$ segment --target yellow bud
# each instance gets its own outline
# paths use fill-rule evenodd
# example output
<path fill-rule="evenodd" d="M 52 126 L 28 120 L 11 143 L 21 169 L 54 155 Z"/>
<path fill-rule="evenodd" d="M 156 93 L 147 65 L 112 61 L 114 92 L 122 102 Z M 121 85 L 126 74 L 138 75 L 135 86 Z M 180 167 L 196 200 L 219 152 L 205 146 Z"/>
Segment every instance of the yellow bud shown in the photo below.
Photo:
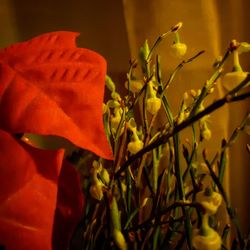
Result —
<path fill-rule="evenodd" d="M 204 208 L 209 215 L 212 215 L 216 213 L 218 209 L 222 202 L 222 198 L 221 194 L 216 192 L 212 192 L 212 193 L 208 195 L 205 189 L 205 191 L 198 192 L 196 195 L 196 199 Z"/>
<path fill-rule="evenodd" d="M 127 250 L 127 245 L 124 237 L 120 230 L 114 229 L 113 232 L 113 236 L 115 243 L 120 250 Z"/>
<path fill-rule="evenodd" d="M 122 109 L 118 108 L 117 107 L 114 111 L 114 115 L 111 116 L 111 126 L 113 131 L 116 132 L 121 121 L 121 119 Z M 124 125 L 123 126 L 124 128 Z"/>
<path fill-rule="evenodd" d="M 134 93 L 137 93 L 142 89 L 143 85 L 143 81 L 139 80 L 131 80 L 130 83 L 130 91 Z M 128 83 L 126 80 L 125 85 L 125 86 L 128 90 Z"/>
<path fill-rule="evenodd" d="M 100 201 L 103 197 L 103 192 L 102 187 L 103 189 L 103 184 L 99 181 L 96 182 L 90 186 L 90 191 L 89 189 L 90 194 L 93 198 L 98 200 Z"/>
<path fill-rule="evenodd" d="M 119 101 L 121 101 L 121 98 L 119 93 L 115 91 L 114 90 L 111 94 L 111 96 L 114 100 Z"/>
<path fill-rule="evenodd" d="M 137 140 L 129 142 L 127 148 L 128 146 L 128 151 L 133 154 L 135 154 L 142 149 L 144 145 L 142 141 L 140 140 Z"/>
<path fill-rule="evenodd" d="M 115 108 L 115 109 L 120 107 L 121 106 L 119 102 L 120 101 L 115 100 L 111 99 L 113 100 L 109 100 L 107 103 L 107 106 L 110 108 Z"/>
<path fill-rule="evenodd" d="M 234 71 L 236 72 L 230 72 L 225 74 L 223 78 L 222 76 L 222 83 L 223 87 L 227 90 L 230 90 L 234 88 L 238 85 L 246 78 L 248 73 L 246 72 L 238 71 Z"/>
<path fill-rule="evenodd" d="M 148 98 L 146 102 L 147 106 L 147 108 L 146 106 L 148 112 L 153 115 L 158 114 L 156 113 L 160 110 L 161 104 L 161 99 L 156 97 L 150 97 L 152 98 Z"/>
<path fill-rule="evenodd" d="M 142 61 L 143 62 L 147 60 L 150 52 L 150 48 L 149 47 L 148 42 L 146 39 L 143 45 L 140 49 L 139 54 L 140 58 Z"/>
<path fill-rule="evenodd" d="M 201 137 L 207 141 L 211 139 L 212 134 L 210 129 L 207 127 L 205 129 L 201 131 Z"/>
<path fill-rule="evenodd" d="M 214 92 L 214 88 L 210 88 L 208 91 L 209 95 L 210 94 Z"/>
<path fill-rule="evenodd" d="M 184 121 L 185 117 L 185 114 L 183 110 L 179 115 L 177 119 L 177 124 L 179 124 Z"/>
<path fill-rule="evenodd" d="M 192 90 L 191 88 L 190 93 L 193 98 L 196 97 L 197 94 L 195 90 L 193 88 Z"/>
<path fill-rule="evenodd" d="M 114 116 L 112 117 L 111 118 L 111 125 L 114 130 L 118 130 L 117 129 L 119 125 L 121 120 L 121 116 Z"/>
<path fill-rule="evenodd" d="M 190 114 L 190 112 L 186 111 L 184 114 L 184 119 L 188 118 Z"/>
<path fill-rule="evenodd" d="M 100 173 L 102 171 L 102 167 L 103 168 L 101 163 L 95 160 L 92 162 L 92 165 L 94 169 L 97 173 Z"/>
<path fill-rule="evenodd" d="M 199 234 L 199 230 L 195 230 L 193 233 L 192 241 L 193 247 L 197 250 L 217 250 L 221 249 L 221 246 L 222 242 L 221 238 L 217 232 L 211 228 L 211 229 L 207 235 L 201 235 Z"/>
<path fill-rule="evenodd" d="M 121 182 L 122 193 L 123 192 L 124 194 L 127 190 L 127 185 L 123 182 Z"/>
<path fill-rule="evenodd" d="M 188 93 L 189 92 L 184 92 L 183 97 L 183 98 L 185 101 L 188 100 L 188 96 L 189 98 Z"/>
<path fill-rule="evenodd" d="M 174 43 L 171 47 L 171 53 L 174 57 L 179 58 L 180 58 L 186 54 L 187 49 L 187 45 L 185 43 L 177 42 L 178 43 Z"/>
<path fill-rule="evenodd" d="M 110 77 L 106 75 L 105 79 L 105 83 L 108 89 L 112 92 L 116 91 L 115 90 L 115 84 L 112 80 L 111 77 Z"/>
<path fill-rule="evenodd" d="M 101 172 L 101 176 L 106 185 L 108 185 L 110 180 L 109 174 L 107 170 L 104 168 L 103 168 Z"/>

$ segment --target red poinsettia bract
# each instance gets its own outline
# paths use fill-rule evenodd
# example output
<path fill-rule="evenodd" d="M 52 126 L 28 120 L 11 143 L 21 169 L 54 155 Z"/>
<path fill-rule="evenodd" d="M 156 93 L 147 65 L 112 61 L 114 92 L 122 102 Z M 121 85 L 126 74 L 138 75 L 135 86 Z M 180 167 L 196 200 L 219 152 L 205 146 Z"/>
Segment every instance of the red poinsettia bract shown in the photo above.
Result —
<path fill-rule="evenodd" d="M 102 117 L 102 105 L 104 90 L 104 81 L 106 70 L 106 64 L 104 59 L 96 53 L 87 49 L 77 48 L 75 44 L 77 33 L 71 32 L 53 32 L 36 37 L 29 41 L 13 45 L 8 48 L 0 50 L 0 191 L 0 246 L 4 246 L 8 250 L 67 250 L 74 228 L 80 219 L 83 206 L 83 201 L 78 174 L 71 164 L 64 161 L 64 150 L 40 150 L 15 138 L 15 134 L 29 133 L 43 135 L 52 135 L 62 137 L 70 141 L 78 147 L 89 150 L 106 159 L 112 159 L 112 153 L 103 128 Z"/>
<path fill-rule="evenodd" d="M 54 135 L 66 138 L 74 144 L 80 147 L 91 151 L 107 159 L 112 159 L 112 153 L 105 134 L 103 126 L 102 113 L 102 105 L 104 93 L 104 86 L 106 70 L 106 62 L 100 55 L 90 50 L 76 47 L 75 40 L 78 33 L 70 32 L 54 32 L 42 35 L 25 42 L 13 45 L 0 51 L 0 115 L 1 119 L 0 126 L 3 130 L 9 131 L 11 133 L 29 133 L 45 135 Z"/>
<path fill-rule="evenodd" d="M 47 250 L 52 249 L 52 239 L 56 234 L 58 241 L 54 243 L 54 249 L 67 249 L 68 242 L 65 242 L 69 238 L 81 215 L 82 209 L 82 202 L 81 191 L 78 177 L 74 168 L 66 164 L 62 164 L 63 158 L 63 150 L 53 151 L 46 151 L 37 149 L 17 140 L 11 135 L 4 131 L 0 130 L 0 181 L 1 185 L 0 194 L 0 245 L 6 246 L 6 250 L 28 250 L 26 249 Z M 64 215 L 60 217 L 60 221 L 55 221 L 55 212 Z M 53 232 L 53 228 L 62 228 L 63 230 Z M 64 247 L 57 247 L 62 244 L 59 240 L 64 241 Z"/>

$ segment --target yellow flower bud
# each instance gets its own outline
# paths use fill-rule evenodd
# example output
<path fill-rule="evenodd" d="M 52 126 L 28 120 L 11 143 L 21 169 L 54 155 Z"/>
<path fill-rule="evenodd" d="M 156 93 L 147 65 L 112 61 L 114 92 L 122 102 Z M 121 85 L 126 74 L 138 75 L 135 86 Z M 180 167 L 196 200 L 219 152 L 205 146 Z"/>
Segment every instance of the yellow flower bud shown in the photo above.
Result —
<path fill-rule="evenodd" d="M 95 160 L 92 162 L 93 170 L 93 172 L 96 171 L 96 173 L 100 173 L 102 171 L 102 167 L 103 168 L 101 163 Z"/>
<path fill-rule="evenodd" d="M 195 230 L 193 233 L 192 243 L 194 248 L 197 250 L 217 250 L 221 249 L 221 246 L 222 242 L 221 238 L 217 232 L 211 228 L 210 228 L 209 232 L 207 235 L 203 235 L 199 234 L 199 230 Z"/>
<path fill-rule="evenodd" d="M 114 229 L 113 232 L 113 236 L 115 243 L 120 250 L 127 250 L 127 245 L 124 237 L 120 230 Z"/>
<path fill-rule="evenodd" d="M 121 116 L 112 116 L 111 119 L 111 123 L 112 129 L 117 130 L 117 129 L 119 125 L 121 120 Z"/>
<path fill-rule="evenodd" d="M 119 101 L 121 101 L 121 98 L 119 93 L 115 91 L 114 90 L 111 94 L 111 96 L 114 100 Z"/>
<path fill-rule="evenodd" d="M 137 140 L 129 142 L 127 148 L 128 146 L 128 151 L 133 154 L 135 154 L 142 149 L 144 145 L 142 141 L 140 140 Z"/>
<path fill-rule="evenodd" d="M 143 45 L 140 49 L 139 54 L 141 61 L 143 62 L 147 60 L 150 52 L 150 48 L 149 47 L 148 42 L 146 39 Z"/>
<path fill-rule="evenodd" d="M 222 78 L 222 83 L 223 87 L 227 90 L 230 90 L 234 88 L 238 85 L 246 78 L 248 73 L 246 72 L 238 71 L 234 71 L 236 72 L 230 72 L 225 74 Z"/>
<path fill-rule="evenodd" d="M 108 89 L 112 92 L 116 91 L 115 90 L 115 84 L 112 80 L 111 77 L 110 77 L 106 75 L 105 79 L 105 83 Z"/>
<path fill-rule="evenodd" d="M 130 86 L 130 91 L 134 93 L 137 93 L 142 89 L 143 85 L 143 81 L 141 80 L 132 80 L 131 79 L 130 84 L 129 88 Z M 128 83 L 126 80 L 125 85 L 125 86 L 128 90 Z"/>
<path fill-rule="evenodd" d="M 90 194 L 93 198 L 98 200 L 100 201 L 103 197 L 103 192 L 102 187 L 103 189 L 103 185 L 100 181 L 96 181 L 95 183 L 90 186 L 90 191 L 89 189 Z"/>
<path fill-rule="evenodd" d="M 208 128 L 207 121 L 209 117 L 209 115 L 205 115 L 207 116 L 202 117 L 199 122 L 200 129 L 200 133 L 201 139 L 203 139 L 207 140 L 207 141 L 211 139 L 212 133 L 210 129 Z M 202 110 L 205 108 L 201 108 L 200 106 L 200 110 Z"/>
<path fill-rule="evenodd" d="M 196 194 L 196 198 L 197 202 L 199 202 L 204 208 L 209 215 L 212 215 L 216 213 L 218 209 L 222 202 L 222 197 L 220 193 L 214 192 L 212 190 L 206 189 L 206 190 L 199 192 Z"/>
<path fill-rule="evenodd" d="M 115 108 L 114 113 L 115 114 L 111 116 L 111 125 L 112 131 L 114 134 L 117 130 L 121 121 L 122 117 L 122 109 L 120 108 Z M 124 128 L 124 123 L 121 130 L 121 134 L 123 132 Z"/>
<path fill-rule="evenodd" d="M 194 99 L 197 95 L 197 94 L 195 90 L 193 89 L 190 90 L 190 94 Z"/>
<path fill-rule="evenodd" d="M 183 96 L 183 100 L 186 101 L 187 101 L 189 97 L 188 92 L 184 92 Z"/>
<path fill-rule="evenodd" d="M 206 140 L 207 140 L 207 141 L 211 139 L 212 134 L 210 129 L 207 127 L 205 129 L 201 131 L 201 137 Z"/>
<path fill-rule="evenodd" d="M 160 110 L 161 104 L 161 99 L 156 97 L 150 97 L 152 98 L 148 98 L 146 102 L 146 108 L 149 113 L 153 115 L 158 114 L 156 113 Z"/>
<path fill-rule="evenodd" d="M 127 190 L 127 185 L 123 182 L 121 182 L 121 188 L 123 193 L 125 193 Z"/>
<path fill-rule="evenodd" d="M 107 106 L 110 108 L 115 108 L 113 109 L 120 108 L 120 102 L 116 100 L 111 99 L 111 101 L 110 99 L 107 103 Z"/>
<path fill-rule="evenodd" d="M 107 170 L 108 169 L 103 168 L 101 172 L 101 176 L 103 181 L 104 181 L 106 185 L 108 185 L 110 180 L 109 174 Z"/>
<path fill-rule="evenodd" d="M 177 42 L 178 43 L 174 43 L 171 47 L 171 52 L 172 56 L 177 57 L 175 58 L 180 58 L 186 54 L 187 49 L 187 45 L 185 43 Z"/>
<path fill-rule="evenodd" d="M 202 224 L 200 228 L 201 229 L 198 229 L 194 230 L 192 238 L 192 242 L 193 246 L 196 250 L 217 250 L 221 249 L 221 245 L 222 241 L 221 238 L 217 232 L 209 226 L 209 215 L 208 213 L 204 213 L 202 217 Z"/>

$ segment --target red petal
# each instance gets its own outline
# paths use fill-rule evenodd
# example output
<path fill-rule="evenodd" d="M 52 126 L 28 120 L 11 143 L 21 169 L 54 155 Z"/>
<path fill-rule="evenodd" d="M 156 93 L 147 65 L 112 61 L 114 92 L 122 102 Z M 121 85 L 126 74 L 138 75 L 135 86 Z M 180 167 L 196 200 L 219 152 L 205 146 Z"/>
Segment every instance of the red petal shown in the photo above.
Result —
<path fill-rule="evenodd" d="M 53 151 L 44 151 L 36 149 L 17 141 L 9 134 L 0 130 L 0 181 L 1 185 L 0 194 L 0 245 L 4 245 L 9 250 L 25 250 L 29 249 L 44 250 L 52 250 L 52 238 L 55 212 L 57 205 L 57 190 L 60 195 L 63 185 L 69 185 L 69 181 L 78 183 L 76 176 L 68 166 L 61 168 L 63 156 L 63 150 Z M 71 211 L 71 217 L 67 216 L 64 219 L 69 227 L 65 232 L 69 234 L 72 232 L 72 228 L 79 219 L 79 210 L 82 205 L 79 194 L 80 190 L 76 188 L 77 184 L 71 184 L 74 193 L 76 198 L 63 200 L 69 209 L 67 211 Z M 58 207 L 61 207 L 62 202 L 62 198 L 59 198 Z M 60 236 L 69 239 L 70 235 L 65 234 Z M 66 221 L 73 218 L 72 224 Z M 58 189 L 58 178 L 59 180 L 59 192 Z M 64 175 L 69 173 L 69 176 Z"/>
<path fill-rule="evenodd" d="M 0 73 L 0 115 L 1 119 L 0 126 L 5 130 L 15 133 L 32 133 L 46 135 L 54 135 L 63 137 L 69 140 L 78 146 L 94 152 L 100 156 L 108 159 L 112 159 L 112 153 L 105 134 L 103 126 L 102 113 L 102 106 L 104 91 L 104 81 L 106 70 L 106 61 L 95 52 L 85 49 L 75 47 L 75 39 L 78 33 L 68 32 L 54 32 L 48 34 L 42 35 L 27 42 L 21 43 L 0 51 L 0 62 L 2 62 Z"/>

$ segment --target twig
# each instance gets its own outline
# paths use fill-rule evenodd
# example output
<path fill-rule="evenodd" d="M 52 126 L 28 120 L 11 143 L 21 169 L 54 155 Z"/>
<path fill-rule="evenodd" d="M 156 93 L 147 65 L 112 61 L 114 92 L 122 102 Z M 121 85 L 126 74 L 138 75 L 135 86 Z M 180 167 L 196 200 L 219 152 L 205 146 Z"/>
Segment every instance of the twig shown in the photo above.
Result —
<path fill-rule="evenodd" d="M 181 131 L 201 118 L 211 113 L 220 108 L 227 103 L 231 103 L 243 100 L 247 99 L 245 98 L 250 98 L 250 92 L 242 93 L 244 94 L 234 95 L 233 95 L 228 94 L 233 92 L 228 92 L 225 96 L 211 104 L 205 109 L 184 121 L 169 131 L 169 133 L 165 135 L 163 135 L 147 146 L 134 155 L 131 156 L 121 167 L 115 174 L 115 179 L 119 177 L 122 172 L 133 162 L 144 154 L 165 143 L 172 137 L 177 133 Z M 246 85 L 250 80 L 250 74 L 248 74 L 246 78 L 242 83 L 242 84 Z"/>

